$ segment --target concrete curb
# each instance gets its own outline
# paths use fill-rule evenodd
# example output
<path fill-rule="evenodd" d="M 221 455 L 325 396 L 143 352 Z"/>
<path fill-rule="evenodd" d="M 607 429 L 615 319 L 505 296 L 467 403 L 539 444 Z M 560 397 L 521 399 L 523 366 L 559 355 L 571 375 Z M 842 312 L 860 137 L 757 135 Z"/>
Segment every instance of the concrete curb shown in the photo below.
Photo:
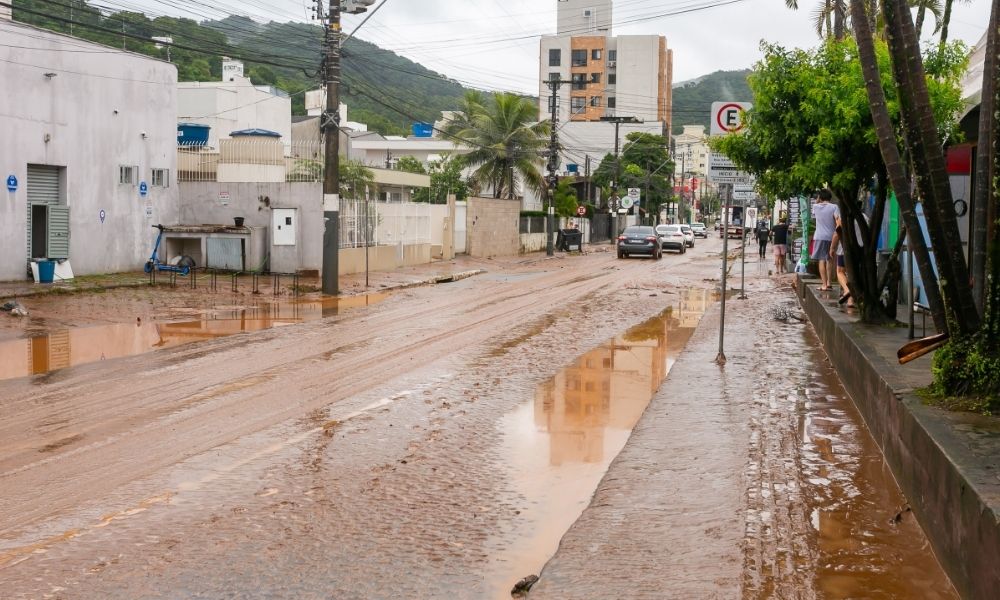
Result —
<path fill-rule="evenodd" d="M 1000 419 L 965 413 L 956 413 L 925 406 L 912 390 L 930 382 L 928 358 L 920 366 L 900 366 L 886 357 L 886 351 L 907 341 L 901 330 L 869 327 L 850 321 L 818 296 L 815 289 L 800 277 L 797 282 L 797 295 L 831 361 L 877 443 L 947 574 L 963 598 L 996 598 L 1000 583 Z"/>

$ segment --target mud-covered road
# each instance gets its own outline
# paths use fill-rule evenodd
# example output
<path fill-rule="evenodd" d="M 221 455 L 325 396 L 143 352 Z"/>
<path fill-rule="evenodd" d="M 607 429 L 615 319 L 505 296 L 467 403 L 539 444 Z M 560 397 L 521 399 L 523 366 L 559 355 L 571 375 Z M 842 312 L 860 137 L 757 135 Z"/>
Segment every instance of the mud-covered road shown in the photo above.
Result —
<path fill-rule="evenodd" d="M 0 380 L 0 586 L 10 598 L 274 598 L 503 598 L 523 575 L 539 572 L 579 513 L 714 296 L 721 241 L 709 238 L 684 255 L 669 254 L 660 261 L 615 259 L 612 253 L 505 260 L 481 275 L 455 282 L 396 291 L 371 306 L 320 313 L 318 319 L 82 364 L 44 374 Z"/>

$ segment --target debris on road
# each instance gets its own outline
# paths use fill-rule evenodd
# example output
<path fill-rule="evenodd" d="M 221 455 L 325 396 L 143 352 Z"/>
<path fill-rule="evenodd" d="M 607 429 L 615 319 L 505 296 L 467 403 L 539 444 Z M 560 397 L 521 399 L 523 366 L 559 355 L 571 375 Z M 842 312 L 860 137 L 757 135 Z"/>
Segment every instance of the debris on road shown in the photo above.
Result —
<path fill-rule="evenodd" d="M 528 592 L 531 588 L 540 578 L 536 575 L 532 574 L 523 578 L 515 584 L 511 591 L 512 598 L 522 598 L 526 597 Z"/>
<path fill-rule="evenodd" d="M 0 310 L 11 313 L 11 316 L 21 317 L 28 316 L 28 309 L 18 302 L 16 301 L 9 301 L 0 306 Z"/>

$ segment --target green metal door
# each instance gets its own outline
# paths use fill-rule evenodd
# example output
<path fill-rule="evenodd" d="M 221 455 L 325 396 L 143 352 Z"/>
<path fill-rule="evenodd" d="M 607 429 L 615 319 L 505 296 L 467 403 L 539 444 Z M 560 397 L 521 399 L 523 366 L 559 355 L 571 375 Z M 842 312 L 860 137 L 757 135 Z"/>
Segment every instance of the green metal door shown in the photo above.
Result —
<path fill-rule="evenodd" d="M 47 219 L 48 229 L 47 258 L 52 259 L 62 259 L 69 258 L 70 225 L 69 220 L 69 207 L 64 205 L 47 205 Z"/>

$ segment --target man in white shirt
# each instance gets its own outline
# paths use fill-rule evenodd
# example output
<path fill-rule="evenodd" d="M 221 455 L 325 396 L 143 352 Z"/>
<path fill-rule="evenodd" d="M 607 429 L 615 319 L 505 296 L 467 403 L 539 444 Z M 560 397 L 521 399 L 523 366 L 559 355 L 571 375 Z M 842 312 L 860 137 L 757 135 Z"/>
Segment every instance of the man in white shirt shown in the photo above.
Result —
<path fill-rule="evenodd" d="M 824 189 L 819 192 L 818 202 L 813 208 L 813 216 L 816 226 L 813 238 L 813 249 L 811 258 L 818 261 L 819 272 L 821 280 L 821 291 L 831 291 L 831 271 L 829 267 L 830 251 L 832 241 L 839 217 L 839 208 L 830 202 L 833 193 L 828 189 Z"/>

